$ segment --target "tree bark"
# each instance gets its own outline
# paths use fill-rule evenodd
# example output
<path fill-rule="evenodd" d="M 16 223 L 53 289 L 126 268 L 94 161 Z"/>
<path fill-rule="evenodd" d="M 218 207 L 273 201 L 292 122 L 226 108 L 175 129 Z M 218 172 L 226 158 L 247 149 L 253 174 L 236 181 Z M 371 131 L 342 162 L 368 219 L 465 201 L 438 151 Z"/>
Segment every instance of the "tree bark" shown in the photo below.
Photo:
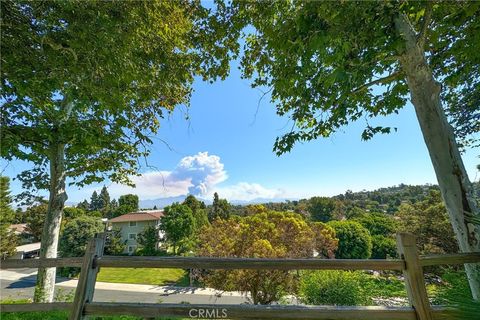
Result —
<path fill-rule="evenodd" d="M 67 196 L 65 188 L 65 145 L 60 143 L 51 143 L 50 148 L 50 193 L 47 213 L 42 234 L 41 241 L 40 258 L 56 258 L 58 242 L 63 211 Z M 54 292 L 56 272 L 56 268 L 39 268 L 38 272 L 34 298 L 34 302 L 52 302 L 54 297 Z"/>
<path fill-rule="evenodd" d="M 472 218 L 479 217 L 480 213 L 473 195 L 473 189 L 464 166 L 455 138 L 453 129 L 448 122 L 442 106 L 440 95 L 441 91 L 441 86 L 434 78 L 431 67 L 429 66 L 425 56 L 423 47 L 417 43 L 416 33 L 406 17 L 402 15 L 395 19 L 395 25 L 398 32 L 405 41 L 405 51 L 401 52 L 400 63 L 409 87 L 411 98 L 436 175 L 443 199 L 447 209 L 453 229 L 455 233 L 462 252 L 480 252 L 480 226 L 472 224 Z M 480 264 L 466 264 L 465 268 L 473 298 L 480 301 Z"/>

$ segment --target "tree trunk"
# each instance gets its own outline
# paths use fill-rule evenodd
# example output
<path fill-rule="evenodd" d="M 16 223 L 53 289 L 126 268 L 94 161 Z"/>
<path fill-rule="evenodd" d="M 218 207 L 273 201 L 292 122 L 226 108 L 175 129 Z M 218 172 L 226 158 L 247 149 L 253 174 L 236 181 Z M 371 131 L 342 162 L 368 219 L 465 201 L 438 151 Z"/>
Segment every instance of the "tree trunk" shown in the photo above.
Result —
<path fill-rule="evenodd" d="M 405 73 L 411 97 L 422 132 L 436 175 L 443 199 L 447 209 L 453 229 L 455 233 L 462 252 L 480 252 L 480 227 L 472 223 L 472 217 L 478 217 L 480 213 L 473 195 L 473 190 L 458 149 L 453 130 L 446 118 L 440 99 L 441 85 L 434 79 L 432 71 L 426 60 L 423 48 L 418 45 L 415 32 L 405 16 L 400 16 L 395 21 L 397 30 L 405 41 L 406 50 L 401 53 L 400 62 L 403 72 Z M 473 298 L 476 300 L 480 300 L 480 264 L 466 264 L 465 268 Z"/>
<path fill-rule="evenodd" d="M 46 216 L 41 241 L 40 258 L 56 258 L 59 235 L 63 210 L 67 197 L 65 189 L 65 145 L 58 143 L 52 143 L 50 147 L 50 192 L 47 215 Z M 34 302 L 53 302 L 54 292 L 56 272 L 56 268 L 38 268 L 38 274 L 34 297 Z"/>

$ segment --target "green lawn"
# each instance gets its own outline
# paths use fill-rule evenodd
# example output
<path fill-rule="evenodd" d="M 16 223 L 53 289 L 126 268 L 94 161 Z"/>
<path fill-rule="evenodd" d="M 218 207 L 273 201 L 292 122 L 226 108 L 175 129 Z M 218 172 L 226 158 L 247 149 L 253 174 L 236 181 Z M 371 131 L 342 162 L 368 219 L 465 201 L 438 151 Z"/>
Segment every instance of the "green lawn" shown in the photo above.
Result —
<path fill-rule="evenodd" d="M 101 268 L 96 281 L 104 282 L 121 283 L 143 284 L 158 285 L 171 285 L 188 286 L 188 275 L 183 269 L 166 269 L 144 268 Z"/>

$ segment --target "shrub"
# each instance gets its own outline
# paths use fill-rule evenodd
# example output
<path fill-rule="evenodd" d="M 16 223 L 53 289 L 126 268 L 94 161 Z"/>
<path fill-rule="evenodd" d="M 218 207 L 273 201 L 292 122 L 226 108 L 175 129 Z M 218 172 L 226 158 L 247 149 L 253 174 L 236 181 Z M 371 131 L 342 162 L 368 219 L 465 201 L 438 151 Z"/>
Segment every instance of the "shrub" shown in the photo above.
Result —
<path fill-rule="evenodd" d="M 397 254 L 396 243 L 394 239 L 378 235 L 372 237 L 372 253 L 371 258 L 378 259 L 385 259 L 388 257 L 395 257 Z"/>
<path fill-rule="evenodd" d="M 372 243 L 371 236 L 368 230 L 361 225 L 360 223 L 352 221 L 332 221 L 328 223 L 336 232 L 336 236 L 339 240 L 338 248 L 335 254 L 335 258 L 346 259 L 369 259 L 372 253 Z"/>
<path fill-rule="evenodd" d="M 327 271 L 309 271 L 302 274 L 299 287 L 299 292 L 302 302 L 309 304 L 320 305 L 366 305 L 370 304 L 370 299 L 366 291 L 362 285 L 365 275 L 359 272 L 329 270 Z"/>

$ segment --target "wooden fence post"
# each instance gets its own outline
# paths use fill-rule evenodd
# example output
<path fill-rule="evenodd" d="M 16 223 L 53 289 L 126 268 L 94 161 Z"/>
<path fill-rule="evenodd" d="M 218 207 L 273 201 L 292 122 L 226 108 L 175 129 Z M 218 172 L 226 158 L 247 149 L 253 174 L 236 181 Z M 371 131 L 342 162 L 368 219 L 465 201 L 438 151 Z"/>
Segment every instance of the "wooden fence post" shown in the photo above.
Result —
<path fill-rule="evenodd" d="M 432 320 L 433 318 L 431 309 L 426 290 L 423 269 L 421 265 L 416 247 L 416 239 L 414 235 L 409 233 L 399 233 L 397 236 L 397 241 L 398 253 L 405 263 L 405 268 L 403 272 L 405 280 L 407 294 L 411 305 L 414 309 L 418 320 Z"/>
<path fill-rule="evenodd" d="M 83 314 L 85 304 L 93 300 L 94 288 L 99 267 L 94 264 L 96 258 L 101 257 L 103 254 L 105 242 L 105 233 L 100 233 L 95 235 L 95 237 L 89 241 L 83 261 L 74 299 L 73 306 L 70 315 L 69 320 L 81 320 L 86 318 Z"/>

